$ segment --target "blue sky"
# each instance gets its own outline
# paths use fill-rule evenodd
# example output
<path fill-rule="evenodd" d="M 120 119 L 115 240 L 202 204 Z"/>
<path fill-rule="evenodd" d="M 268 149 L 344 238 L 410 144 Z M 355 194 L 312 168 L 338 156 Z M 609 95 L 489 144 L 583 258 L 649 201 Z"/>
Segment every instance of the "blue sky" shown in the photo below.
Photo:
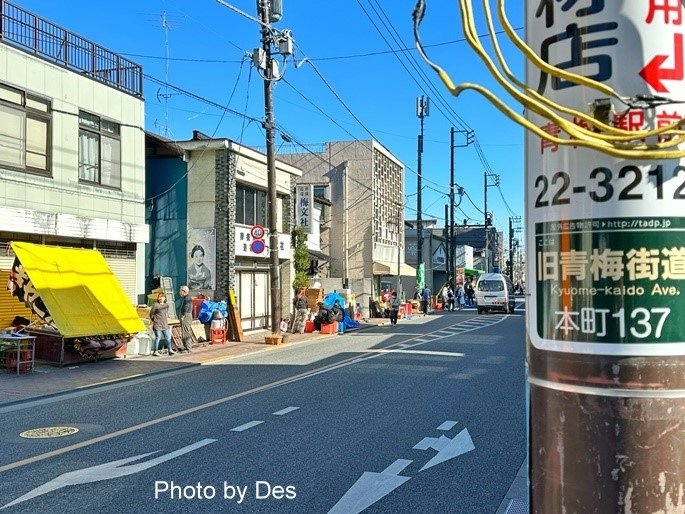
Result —
<path fill-rule="evenodd" d="M 336 2 L 312 2 L 308 0 L 283 0 L 283 18 L 274 27 L 291 30 L 295 41 L 295 61 L 288 62 L 283 79 L 274 87 L 275 122 L 299 142 L 313 149 L 328 140 L 370 139 L 370 133 L 406 165 L 406 219 L 416 218 L 418 119 L 414 108 L 417 95 L 431 97 L 431 112 L 424 122 L 422 217 L 443 219 L 449 185 L 450 127 L 474 130 L 482 152 L 481 157 L 474 146 L 456 148 L 455 182 L 467 192 L 454 219 L 476 223 L 483 220 L 483 172 L 486 167 L 501 176 L 500 187 L 488 187 L 488 210 L 494 213 L 496 226 L 507 234 L 509 216 L 524 216 L 523 189 L 523 131 L 473 91 L 456 98 L 452 97 L 414 49 L 411 18 L 414 0 L 343 0 Z M 242 116 L 222 112 L 221 105 L 260 121 L 264 112 L 262 81 L 244 56 L 259 45 L 259 26 L 255 22 L 214 0 L 158 0 L 105 2 L 101 0 L 17 0 L 18 5 L 141 64 L 147 78 L 144 84 L 147 129 L 174 139 L 190 139 L 194 128 L 214 137 L 226 137 L 254 147 L 264 147 L 264 132 L 258 123 L 246 121 Z M 420 32 L 430 57 L 448 71 L 455 82 L 475 82 L 500 91 L 463 37 L 457 0 L 427 0 L 427 13 Z M 500 35 L 511 69 L 522 78 L 522 59 Z M 508 15 L 514 27 L 523 27 L 522 1 L 508 2 Z M 229 4 L 255 18 L 256 0 L 225 0 Z M 486 33 L 480 2 L 475 2 L 479 35 Z M 211 102 L 207 103 L 162 85 L 166 82 Z M 465 144 L 465 137 L 458 133 L 456 144 Z"/>

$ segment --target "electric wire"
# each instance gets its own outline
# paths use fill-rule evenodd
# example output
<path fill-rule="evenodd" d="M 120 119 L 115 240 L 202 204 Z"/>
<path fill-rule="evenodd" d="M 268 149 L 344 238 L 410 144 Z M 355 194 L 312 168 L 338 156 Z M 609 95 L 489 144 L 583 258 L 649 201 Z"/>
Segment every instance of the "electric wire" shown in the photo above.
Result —
<path fill-rule="evenodd" d="M 226 105 L 223 109 L 222 115 L 218 121 L 209 141 L 207 143 L 203 148 L 199 156 L 176 181 L 168 188 L 164 191 L 156 195 L 146 199 L 146 201 L 153 203 L 155 199 L 165 195 L 176 187 L 180 182 L 186 178 L 197 162 L 200 162 L 201 157 L 202 157 L 216 134 L 227 112 L 229 111 L 228 106 L 231 102 L 236 91 L 242 72 L 245 61 L 245 59 L 241 64 L 241 65 L 235 82 Z M 169 83 L 168 86 L 173 87 Z"/>
<path fill-rule="evenodd" d="M 672 130 L 678 127 L 682 120 L 668 127 L 654 130 L 644 131 L 638 135 L 633 135 L 634 141 L 612 141 L 611 136 L 603 135 L 605 139 L 598 137 L 596 133 L 585 129 L 560 117 L 540 102 L 521 93 L 504 79 L 482 48 L 481 44 L 474 36 L 473 14 L 471 0 L 459 0 L 462 13 L 462 23 L 467 40 L 497 80 L 511 95 L 522 103 L 526 108 L 555 123 L 572 137 L 567 139 L 550 134 L 513 110 L 493 93 L 479 84 L 465 83 L 455 86 L 448 74 L 439 66 L 430 60 L 422 47 L 418 29 L 425 13 L 425 0 L 418 0 L 413 14 L 414 24 L 414 38 L 420 54 L 426 63 L 436 72 L 447 89 L 455 96 L 466 90 L 474 90 L 482 95 L 509 118 L 543 139 L 562 146 L 579 146 L 596 150 L 617 157 L 629 157 L 645 159 L 679 158 L 685 156 L 685 150 L 665 150 L 680 143 L 681 137 L 680 132 Z M 559 70 L 545 63 L 545 71 L 551 74 L 558 73 L 578 81 L 583 85 L 602 88 L 613 97 L 617 97 L 616 93 L 607 86 L 583 77 Z M 652 144 L 641 143 L 640 138 L 657 136 L 662 134 L 675 135 L 669 140 Z M 503 0 L 499 0 L 499 11 L 502 15 L 504 10 Z M 514 32 L 513 37 L 519 38 Z"/>

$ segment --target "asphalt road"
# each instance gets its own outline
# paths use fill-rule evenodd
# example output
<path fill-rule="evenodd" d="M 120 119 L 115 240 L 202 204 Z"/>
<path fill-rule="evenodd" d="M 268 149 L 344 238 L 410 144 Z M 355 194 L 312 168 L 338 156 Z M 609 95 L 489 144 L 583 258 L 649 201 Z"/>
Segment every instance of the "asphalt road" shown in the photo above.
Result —
<path fill-rule="evenodd" d="M 369 329 L 342 337 L 302 343 L 274 351 L 53 398 L 49 402 L 29 403 L 0 413 L 0 506 L 7 512 L 96 512 L 100 513 L 209 512 L 308 512 L 495 513 L 526 455 L 525 424 L 524 319 L 522 314 L 477 316 L 472 310 L 431 316 L 410 323 Z M 46 439 L 28 439 L 18 436 L 24 430 L 56 426 L 78 427 L 75 435 Z"/>

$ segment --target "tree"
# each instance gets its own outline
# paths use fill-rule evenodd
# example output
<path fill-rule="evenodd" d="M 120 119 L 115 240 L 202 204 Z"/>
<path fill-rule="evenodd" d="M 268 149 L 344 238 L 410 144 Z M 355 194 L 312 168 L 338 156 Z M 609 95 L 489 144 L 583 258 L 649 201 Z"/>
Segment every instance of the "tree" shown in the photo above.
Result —
<path fill-rule="evenodd" d="M 301 288 L 309 286 L 309 280 L 307 274 L 310 264 L 309 253 L 306 245 L 307 235 L 303 227 L 297 227 L 293 229 L 292 236 L 292 244 L 294 248 L 294 261 L 295 277 L 292 286 L 296 291 Z"/>

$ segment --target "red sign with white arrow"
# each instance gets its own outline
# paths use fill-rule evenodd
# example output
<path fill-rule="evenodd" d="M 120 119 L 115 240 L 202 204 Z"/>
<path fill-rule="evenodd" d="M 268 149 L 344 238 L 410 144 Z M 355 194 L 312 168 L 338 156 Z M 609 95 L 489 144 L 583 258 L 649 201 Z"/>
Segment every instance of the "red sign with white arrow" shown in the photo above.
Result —
<path fill-rule="evenodd" d="M 663 84 L 663 81 L 670 80 L 681 81 L 685 76 L 684 72 L 683 53 L 683 34 L 674 34 L 674 53 L 673 58 L 674 64 L 674 68 L 669 68 L 661 67 L 670 56 L 660 54 L 651 59 L 643 69 L 638 73 L 651 87 L 655 91 L 661 93 L 668 93 L 669 89 Z"/>

